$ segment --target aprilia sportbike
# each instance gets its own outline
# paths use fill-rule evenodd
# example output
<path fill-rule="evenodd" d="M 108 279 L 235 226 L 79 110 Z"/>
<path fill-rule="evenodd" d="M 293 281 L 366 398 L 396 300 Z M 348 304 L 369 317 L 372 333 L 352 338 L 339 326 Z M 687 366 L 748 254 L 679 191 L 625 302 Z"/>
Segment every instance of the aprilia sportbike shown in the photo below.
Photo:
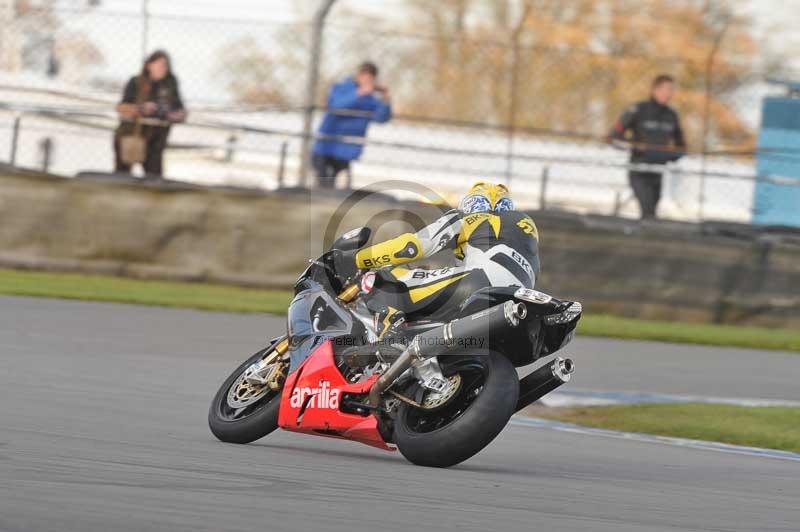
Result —
<path fill-rule="evenodd" d="M 513 414 L 568 381 L 573 370 L 572 360 L 557 358 L 520 380 L 515 369 L 557 352 L 571 340 L 582 310 L 580 303 L 560 300 L 529 288 L 493 287 L 478 290 L 464 301 L 458 301 L 430 317 L 409 319 L 392 339 L 378 341 L 374 317 L 362 300 L 373 289 L 374 272 L 360 272 L 352 279 L 343 279 L 335 272 L 335 254 L 364 247 L 371 231 L 362 227 L 339 238 L 329 251 L 311 263 L 295 284 L 295 296 L 288 310 L 288 335 L 276 338 L 237 368 L 222 384 L 209 409 L 209 426 L 216 437 L 225 442 L 248 443 L 263 437 L 277 429 L 352 440 L 387 450 L 398 449 L 411 463 L 445 468 L 464 461 L 483 449 L 501 432 Z"/>

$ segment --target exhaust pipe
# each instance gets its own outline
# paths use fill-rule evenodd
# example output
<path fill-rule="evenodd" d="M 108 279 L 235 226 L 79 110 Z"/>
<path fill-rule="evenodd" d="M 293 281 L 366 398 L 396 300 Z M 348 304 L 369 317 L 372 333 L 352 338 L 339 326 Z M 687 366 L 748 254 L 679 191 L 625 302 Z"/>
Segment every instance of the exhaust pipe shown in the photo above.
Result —
<path fill-rule="evenodd" d="M 403 353 L 374 383 L 369 394 L 369 404 L 377 408 L 381 395 L 416 361 L 420 361 L 437 355 L 460 346 L 459 339 L 479 339 L 485 341 L 490 335 L 500 333 L 509 328 L 516 327 L 528 315 L 525 304 L 507 300 L 505 303 L 493 306 L 483 311 L 451 321 L 441 326 L 415 336 Z"/>
<path fill-rule="evenodd" d="M 543 366 L 521 380 L 519 384 L 520 388 L 518 402 L 515 411 L 519 411 L 564 384 L 570 381 L 571 375 L 574 371 L 574 364 L 572 360 L 568 358 L 557 357 L 550 365 Z"/>

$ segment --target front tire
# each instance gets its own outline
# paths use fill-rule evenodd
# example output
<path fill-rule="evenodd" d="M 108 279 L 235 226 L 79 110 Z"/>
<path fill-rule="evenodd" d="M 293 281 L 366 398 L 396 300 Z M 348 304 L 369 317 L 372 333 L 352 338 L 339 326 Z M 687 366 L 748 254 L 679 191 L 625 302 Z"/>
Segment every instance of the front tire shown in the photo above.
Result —
<path fill-rule="evenodd" d="M 463 382 L 462 389 L 443 407 L 430 412 L 406 403 L 400 405 L 395 423 L 395 435 L 398 448 L 405 458 L 414 464 L 432 467 L 450 467 L 472 457 L 489 444 L 503 429 L 515 410 L 519 392 L 519 378 L 511 362 L 503 355 L 493 352 L 488 355 L 465 359 L 450 368 L 442 370 L 447 376 L 455 372 L 460 374 Z"/>
<path fill-rule="evenodd" d="M 235 396 L 234 399 L 241 402 L 231 404 L 231 395 L 233 388 L 250 366 L 269 355 L 277 341 L 268 347 L 254 354 L 238 367 L 225 381 L 220 387 L 212 401 L 208 415 L 208 422 L 210 430 L 219 440 L 229 443 L 245 444 L 259 439 L 278 429 L 278 418 L 281 395 L 281 390 L 269 390 L 261 397 L 257 397 L 251 402 Z"/>

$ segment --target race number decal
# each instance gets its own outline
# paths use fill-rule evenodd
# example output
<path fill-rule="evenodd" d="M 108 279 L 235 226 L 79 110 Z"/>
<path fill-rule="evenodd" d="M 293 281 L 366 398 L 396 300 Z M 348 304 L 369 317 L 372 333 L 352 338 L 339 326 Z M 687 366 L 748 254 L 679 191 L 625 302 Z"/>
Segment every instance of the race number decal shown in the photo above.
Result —
<path fill-rule="evenodd" d="M 538 240 L 538 231 L 534 223 L 528 218 L 522 218 L 517 224 L 525 234 L 531 235 Z"/>

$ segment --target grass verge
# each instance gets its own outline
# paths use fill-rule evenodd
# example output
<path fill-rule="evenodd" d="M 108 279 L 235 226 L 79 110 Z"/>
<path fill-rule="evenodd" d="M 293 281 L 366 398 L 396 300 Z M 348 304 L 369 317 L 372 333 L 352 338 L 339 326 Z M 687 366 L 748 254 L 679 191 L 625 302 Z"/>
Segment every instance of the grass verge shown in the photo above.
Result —
<path fill-rule="evenodd" d="M 262 312 L 282 314 L 291 298 L 291 292 L 287 290 L 269 290 L 200 283 L 149 281 L 115 277 L 66 273 L 37 272 L 0 269 L 0 294 L 33 296 L 127 303 L 235 312 Z M 582 318 L 578 330 L 580 335 L 642 340 L 795 351 L 800 351 L 800 331 L 788 330 L 630 319 L 604 315 L 587 315 Z"/>
<path fill-rule="evenodd" d="M 539 417 L 599 428 L 702 440 L 796 452 L 800 452 L 800 408 L 786 407 L 750 407 L 709 404 L 649 404 L 644 405 L 567 408 L 537 408 L 532 414 Z"/>
<path fill-rule="evenodd" d="M 58 298 L 191 308 L 207 310 L 237 312 L 259 312 L 284 314 L 293 294 L 287 290 L 270 290 L 200 283 L 154 281 L 94 275 L 23 271 L 0 269 L 0 294 Z"/>
<path fill-rule="evenodd" d="M 636 340 L 643 340 L 762 349 L 800 351 L 800 331 L 789 329 L 776 329 L 761 327 L 725 325 L 633 319 L 607 315 L 587 315 L 580 321 L 578 330 L 581 335 L 609 337 Z"/>

